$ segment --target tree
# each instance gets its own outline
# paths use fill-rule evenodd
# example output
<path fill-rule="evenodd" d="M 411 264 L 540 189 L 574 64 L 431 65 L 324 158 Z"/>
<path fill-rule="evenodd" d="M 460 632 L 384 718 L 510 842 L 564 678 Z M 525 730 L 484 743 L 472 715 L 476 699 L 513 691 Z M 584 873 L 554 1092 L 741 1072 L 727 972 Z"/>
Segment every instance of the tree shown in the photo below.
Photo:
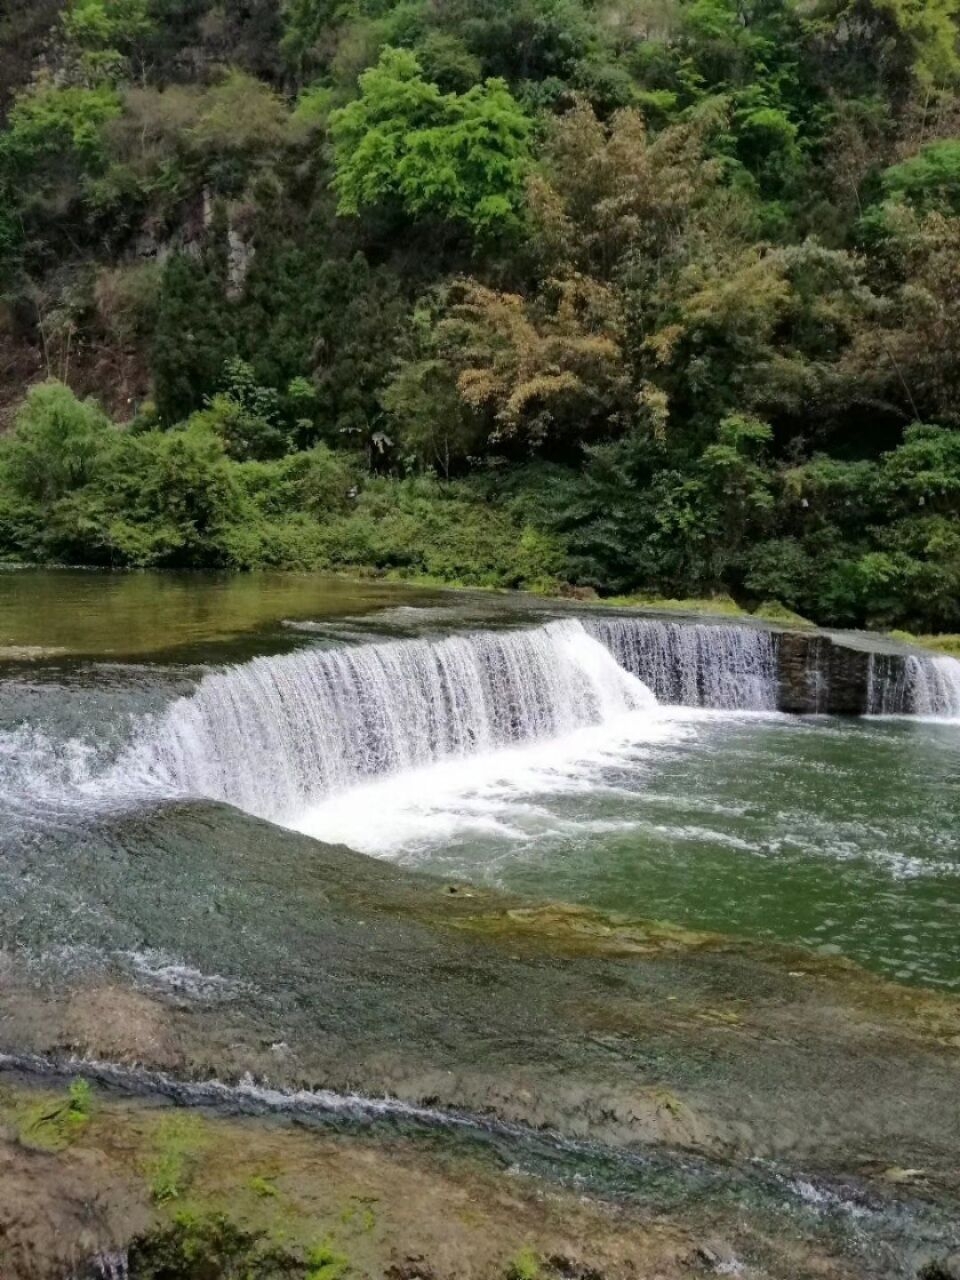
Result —
<path fill-rule="evenodd" d="M 182 254 L 173 255 L 166 264 L 162 280 L 151 354 L 157 409 L 161 420 L 167 427 L 183 420 L 202 406 L 205 398 L 217 383 L 227 360 L 237 354 L 232 319 L 224 304 L 226 284 L 225 265 L 221 248 L 213 244 L 199 259 Z"/>
<path fill-rule="evenodd" d="M 501 444 L 514 441 L 526 449 L 561 446 L 576 453 L 581 443 L 618 432 L 630 418 L 629 382 L 622 344 L 622 318 L 614 292 L 584 276 L 550 282 L 542 297 L 532 304 L 519 295 L 500 293 L 469 279 L 461 282 L 458 294 L 440 328 L 440 343 L 457 372 L 457 387 L 462 401 L 474 411 L 488 414 L 490 439 Z"/>
<path fill-rule="evenodd" d="M 317 65 L 324 36 L 328 36 L 334 26 L 337 7 L 335 0 L 283 0 L 282 11 L 284 30 L 280 46 L 282 53 L 287 61 L 301 77 Z"/>
<path fill-rule="evenodd" d="M 960 425 L 960 218 L 935 212 L 921 218 L 905 207 L 892 211 L 886 222 L 888 235 L 882 248 L 895 278 L 889 282 L 885 304 L 875 324 L 862 328 L 846 362 L 852 376 L 861 378 L 865 389 L 877 400 L 895 408 L 903 422 L 918 419 Z"/>
<path fill-rule="evenodd" d="M 832 86 L 834 91 L 865 99 L 879 96 L 897 110 L 918 90 L 924 97 L 954 83 L 960 70 L 956 27 L 958 12 L 956 0 L 927 0 L 921 5 L 906 0 L 824 0 L 806 17 L 805 25 L 815 58 L 814 69 L 820 80 Z"/>
<path fill-rule="evenodd" d="M 376 65 L 360 77 L 360 98 L 331 115 L 330 126 L 334 141 L 336 170 L 334 182 L 341 214 L 356 214 L 364 207 L 393 202 L 411 216 L 430 214 L 466 225 L 479 236 L 505 231 L 516 225 L 529 158 L 528 146 L 531 124 L 501 80 L 489 80 L 463 94 L 445 94 L 424 79 L 417 58 L 409 51 L 387 48 Z"/>
<path fill-rule="evenodd" d="M 148 0 L 73 0 L 61 17 L 64 33 L 69 43 L 78 49 L 86 52 L 117 51 L 125 56 L 131 56 L 143 48 L 145 42 L 155 31 Z"/>
<path fill-rule="evenodd" d="M 455 364 L 447 358 L 443 348 L 443 333 L 439 322 L 450 299 L 444 288 L 422 300 L 414 310 L 404 342 L 404 355 L 379 397 L 388 417 L 390 434 L 397 440 L 397 453 L 404 460 L 413 459 L 422 467 L 435 469 L 448 481 L 454 472 L 464 470 L 469 458 L 483 452 L 485 422 L 461 398 L 457 385 Z"/>
<path fill-rule="evenodd" d="M 665 279 L 646 318 L 643 350 L 650 362 L 647 376 L 669 395 L 671 416 L 683 422 L 699 439 L 712 432 L 720 416 L 728 412 L 752 412 L 772 421 L 797 419 L 809 405 L 817 405 L 818 420 L 811 430 L 819 433 L 836 424 L 852 405 L 861 403 L 857 376 L 847 362 L 876 301 L 862 282 L 858 262 L 849 255 L 811 242 L 776 250 L 759 244 L 740 249 L 725 242 L 709 246 L 674 277 Z"/>
<path fill-rule="evenodd" d="M 199 113 L 190 135 L 192 143 L 201 150 L 221 159 L 226 156 L 252 157 L 277 148 L 284 140 L 287 121 L 287 112 L 280 98 L 267 86 L 245 72 L 233 70 L 204 96 Z"/>
<path fill-rule="evenodd" d="M 936 210 L 955 215 L 960 214 L 960 140 L 950 139 L 930 144 L 909 158 L 885 170 L 882 176 L 883 191 L 891 198 L 906 201 L 921 212 Z"/>
<path fill-rule="evenodd" d="M 48 507 L 90 481 L 113 430 L 108 418 L 93 401 L 82 402 L 62 383 L 51 381 L 32 387 L 16 417 L 13 432 L 4 439 L 0 465 L 5 480 L 24 500 Z"/>
<path fill-rule="evenodd" d="M 227 459 L 223 442 L 201 417 L 181 429 L 125 436 L 112 457 L 103 500 L 107 515 L 101 537 L 111 556 L 132 564 L 188 567 L 230 562 L 222 542 L 232 527 L 253 516 L 245 504 L 238 476 Z"/>
<path fill-rule="evenodd" d="M 287 451 L 289 440 L 283 429 L 280 397 L 276 390 L 260 385 L 250 364 L 238 358 L 231 358 L 225 364 L 222 376 L 222 390 L 207 401 L 207 408 L 193 419 L 220 437 L 228 454 L 237 459 L 266 459 L 280 456 Z"/>
<path fill-rule="evenodd" d="M 528 181 L 528 200 L 536 250 L 551 271 L 574 268 L 608 279 L 629 255 L 649 261 L 656 272 L 682 238 L 697 210 L 707 204 L 721 177 L 721 166 L 706 154 L 705 141 L 722 120 L 722 113 L 712 109 L 699 112 L 687 124 L 669 127 L 653 137 L 638 110 L 617 111 L 608 123 L 601 122 L 590 104 L 582 101 L 548 124 L 541 170 Z"/>
<path fill-rule="evenodd" d="M 121 99 L 112 87 L 105 85 L 89 88 L 57 85 L 48 80 L 41 80 L 28 92 L 18 97 L 10 113 L 7 130 L 0 136 L 0 167 L 8 171 L 15 182 L 27 180 L 36 187 L 41 186 L 43 178 L 62 177 L 65 171 L 75 178 L 83 173 L 100 169 L 105 161 L 104 127 L 121 114 Z"/>

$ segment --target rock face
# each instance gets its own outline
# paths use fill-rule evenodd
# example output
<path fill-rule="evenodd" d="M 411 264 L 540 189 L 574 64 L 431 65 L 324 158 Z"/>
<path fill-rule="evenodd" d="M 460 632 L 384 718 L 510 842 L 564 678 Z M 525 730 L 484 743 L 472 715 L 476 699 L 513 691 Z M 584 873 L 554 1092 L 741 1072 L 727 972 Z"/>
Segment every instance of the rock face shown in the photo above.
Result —
<path fill-rule="evenodd" d="M 865 648 L 855 646 L 823 633 L 784 632 L 778 640 L 778 706 L 780 710 L 798 714 L 830 714 L 853 715 L 865 714 L 869 711 L 873 653 Z M 888 661 L 896 663 L 897 655 L 890 655 Z"/>

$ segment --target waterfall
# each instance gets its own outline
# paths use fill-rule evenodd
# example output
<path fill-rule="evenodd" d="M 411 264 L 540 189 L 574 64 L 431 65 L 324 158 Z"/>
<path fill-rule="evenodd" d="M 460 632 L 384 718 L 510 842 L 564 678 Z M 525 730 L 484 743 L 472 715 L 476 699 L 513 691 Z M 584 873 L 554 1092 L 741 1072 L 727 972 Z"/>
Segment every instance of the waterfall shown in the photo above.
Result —
<path fill-rule="evenodd" d="M 881 655 L 871 658 L 868 707 L 869 714 L 910 714 L 951 718 L 960 718 L 960 660 L 947 656 L 929 656 L 911 655 L 904 658 L 890 658 Z"/>
<path fill-rule="evenodd" d="M 737 625 L 696 624 L 637 618 L 589 619 L 586 627 L 610 650 L 620 665 L 650 687 L 660 702 L 734 710 L 774 710 L 777 706 L 777 647 L 775 634 L 760 629 Z"/>
<path fill-rule="evenodd" d="M 193 695 L 179 699 L 148 728 L 120 766 L 125 775 L 138 774 L 145 785 L 225 801 L 264 818 L 284 819 L 325 796 L 372 777 L 513 744 L 552 737 L 657 705 L 648 687 L 617 665 L 610 653 L 575 620 L 563 620 L 533 630 L 466 634 L 438 640 L 405 640 L 333 649 L 309 649 L 278 657 L 262 657 L 204 678 Z"/>

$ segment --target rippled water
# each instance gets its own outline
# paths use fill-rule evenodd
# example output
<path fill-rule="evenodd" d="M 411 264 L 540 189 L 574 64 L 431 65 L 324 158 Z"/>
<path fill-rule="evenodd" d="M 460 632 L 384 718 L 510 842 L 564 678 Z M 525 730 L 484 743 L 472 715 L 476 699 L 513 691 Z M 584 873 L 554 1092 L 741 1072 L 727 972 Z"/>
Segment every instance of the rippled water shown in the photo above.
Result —
<path fill-rule="evenodd" d="M 960 989 L 960 726 L 908 720 L 854 721 L 676 711 L 666 714 L 655 740 L 624 723 L 618 733 L 585 733 L 554 744 L 550 752 L 525 750 L 389 780 L 328 802 L 300 817 L 299 829 L 442 875 L 718 930 L 792 942 L 847 955 L 899 979 Z"/>

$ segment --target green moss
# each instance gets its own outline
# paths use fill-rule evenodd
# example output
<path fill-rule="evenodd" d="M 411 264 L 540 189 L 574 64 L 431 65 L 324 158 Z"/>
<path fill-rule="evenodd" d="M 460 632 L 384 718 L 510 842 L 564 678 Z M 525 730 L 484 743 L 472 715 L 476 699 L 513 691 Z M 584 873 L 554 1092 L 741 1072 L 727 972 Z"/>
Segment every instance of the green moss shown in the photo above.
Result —
<path fill-rule="evenodd" d="M 539 1280 L 543 1273 L 539 1259 L 536 1253 L 529 1247 L 523 1247 L 509 1263 L 506 1270 L 507 1280 Z"/>
<path fill-rule="evenodd" d="M 338 1280 L 349 1270 L 349 1260 L 347 1256 L 336 1251 L 331 1242 L 327 1240 L 316 1246 L 310 1253 L 307 1260 L 308 1266 L 305 1280 Z"/>
<path fill-rule="evenodd" d="M 92 1089 L 86 1080 L 79 1078 L 70 1083 L 66 1098 L 45 1098 L 20 1110 L 16 1118 L 19 1142 L 36 1150 L 59 1151 L 71 1145 L 83 1132 L 90 1120 L 93 1108 Z"/>
<path fill-rule="evenodd" d="M 248 1180 L 248 1188 L 261 1198 L 273 1198 L 278 1196 L 278 1190 L 272 1178 L 259 1175 L 254 1175 Z"/>
<path fill-rule="evenodd" d="M 698 949 L 709 944 L 715 935 L 691 930 L 665 922 L 643 921 L 600 912 L 586 907 L 555 903 L 542 906 L 522 907 L 464 916 L 451 922 L 454 926 L 514 945 L 524 939 L 567 955 L 615 954 L 620 955 L 653 955 L 661 952 Z"/>

